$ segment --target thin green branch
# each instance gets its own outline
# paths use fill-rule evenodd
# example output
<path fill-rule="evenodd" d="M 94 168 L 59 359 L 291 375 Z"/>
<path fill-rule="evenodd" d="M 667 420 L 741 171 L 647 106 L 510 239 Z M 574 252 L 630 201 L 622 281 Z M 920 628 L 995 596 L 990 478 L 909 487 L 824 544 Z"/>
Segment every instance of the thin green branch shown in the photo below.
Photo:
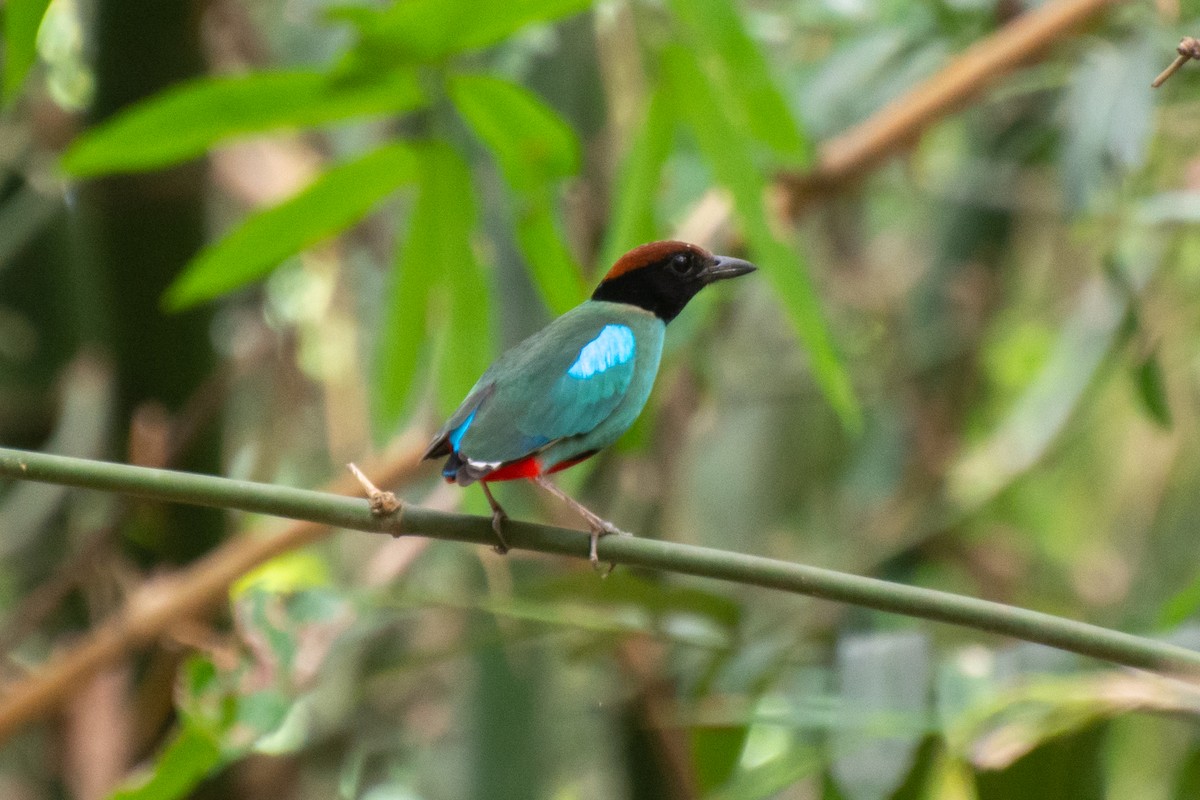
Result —
<path fill-rule="evenodd" d="M 1200 674 L 1200 652 L 1163 642 L 1034 611 L 958 595 L 750 555 L 635 537 L 604 537 L 599 544 L 601 560 L 759 586 L 958 625 L 1038 643 L 1132 667 L 1168 672 Z M 369 532 L 419 536 L 488 545 L 495 539 L 488 519 L 406 505 L 392 515 L 373 515 L 365 500 L 291 488 L 0 448 L 0 476 L 98 489 L 155 499 L 269 514 Z M 505 534 L 512 548 L 587 558 L 588 538 L 581 532 L 522 522 L 509 522 Z"/>

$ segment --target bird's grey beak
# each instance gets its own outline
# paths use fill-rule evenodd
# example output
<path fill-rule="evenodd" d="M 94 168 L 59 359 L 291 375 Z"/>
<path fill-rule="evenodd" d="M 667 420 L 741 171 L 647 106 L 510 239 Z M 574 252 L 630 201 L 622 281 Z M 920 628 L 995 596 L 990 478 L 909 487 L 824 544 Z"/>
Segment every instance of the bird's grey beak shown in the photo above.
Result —
<path fill-rule="evenodd" d="M 744 260 L 725 256 L 715 256 L 713 262 L 704 268 L 700 274 L 706 283 L 735 277 L 755 271 L 757 267 L 749 262 Z"/>

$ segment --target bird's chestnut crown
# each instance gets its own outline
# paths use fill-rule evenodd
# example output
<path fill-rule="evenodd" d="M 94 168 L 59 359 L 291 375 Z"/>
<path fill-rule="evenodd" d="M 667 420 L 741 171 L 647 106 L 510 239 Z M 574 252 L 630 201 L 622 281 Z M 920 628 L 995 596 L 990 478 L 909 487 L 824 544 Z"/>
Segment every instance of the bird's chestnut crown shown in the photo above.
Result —
<path fill-rule="evenodd" d="M 616 262 L 592 295 L 592 300 L 626 303 L 648 310 L 667 322 L 671 321 L 700 289 L 712 282 L 749 273 L 756 269 L 752 264 L 740 259 L 716 255 L 696 245 L 678 241 L 660 241 L 640 246 L 628 252 Z"/>

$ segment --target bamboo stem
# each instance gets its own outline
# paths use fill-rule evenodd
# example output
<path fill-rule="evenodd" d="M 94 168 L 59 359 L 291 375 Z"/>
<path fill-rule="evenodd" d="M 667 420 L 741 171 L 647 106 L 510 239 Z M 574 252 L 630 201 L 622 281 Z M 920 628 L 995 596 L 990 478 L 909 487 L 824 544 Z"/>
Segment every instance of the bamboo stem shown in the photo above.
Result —
<path fill-rule="evenodd" d="M 404 505 L 391 514 L 373 514 L 367 501 L 323 492 L 0 448 L 0 476 L 116 492 L 141 497 L 276 515 L 303 521 L 299 532 L 251 540 L 235 548 L 223 547 L 171 578 L 149 583 L 134 595 L 122 613 L 93 632 L 85 643 L 10 687 L 0 699 L 0 742 L 8 738 L 21 726 L 50 712 L 84 677 L 161 635 L 169 625 L 207 610 L 248 567 L 316 538 L 324 525 L 392 535 L 414 535 L 491 546 L 495 537 L 489 519 Z M 969 597 L 745 554 L 642 538 L 608 536 L 599 541 L 599 558 L 606 562 L 651 568 L 778 590 L 953 624 L 1050 646 L 1123 665 L 1164 672 L 1200 675 L 1200 652 L 1048 614 Z M 506 536 L 512 548 L 586 559 L 590 540 L 585 532 L 513 521 L 506 526 Z"/>

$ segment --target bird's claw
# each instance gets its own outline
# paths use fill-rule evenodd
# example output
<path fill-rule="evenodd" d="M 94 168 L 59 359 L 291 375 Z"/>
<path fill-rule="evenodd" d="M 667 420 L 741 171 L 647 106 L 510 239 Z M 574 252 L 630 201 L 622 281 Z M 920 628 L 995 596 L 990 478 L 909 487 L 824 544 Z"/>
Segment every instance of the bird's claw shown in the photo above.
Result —
<path fill-rule="evenodd" d="M 504 555 L 509 551 L 509 547 L 503 534 L 502 529 L 502 523 L 508 520 L 508 515 L 502 509 L 494 509 L 492 516 L 492 527 L 498 542 L 492 549 L 499 555 Z"/>
<path fill-rule="evenodd" d="M 623 537 L 632 537 L 633 534 L 618 528 L 610 523 L 606 523 L 605 534 L 615 535 Z"/>
<path fill-rule="evenodd" d="M 598 540 L 603 536 L 609 535 L 626 536 L 632 536 L 632 534 L 618 528 L 607 521 L 599 520 L 596 525 L 591 526 L 590 538 L 589 559 L 594 570 L 599 571 L 601 569 L 597 551 Z M 606 577 L 612 573 L 616 566 L 615 562 L 610 562 L 607 569 L 602 573 L 602 577 Z"/>

